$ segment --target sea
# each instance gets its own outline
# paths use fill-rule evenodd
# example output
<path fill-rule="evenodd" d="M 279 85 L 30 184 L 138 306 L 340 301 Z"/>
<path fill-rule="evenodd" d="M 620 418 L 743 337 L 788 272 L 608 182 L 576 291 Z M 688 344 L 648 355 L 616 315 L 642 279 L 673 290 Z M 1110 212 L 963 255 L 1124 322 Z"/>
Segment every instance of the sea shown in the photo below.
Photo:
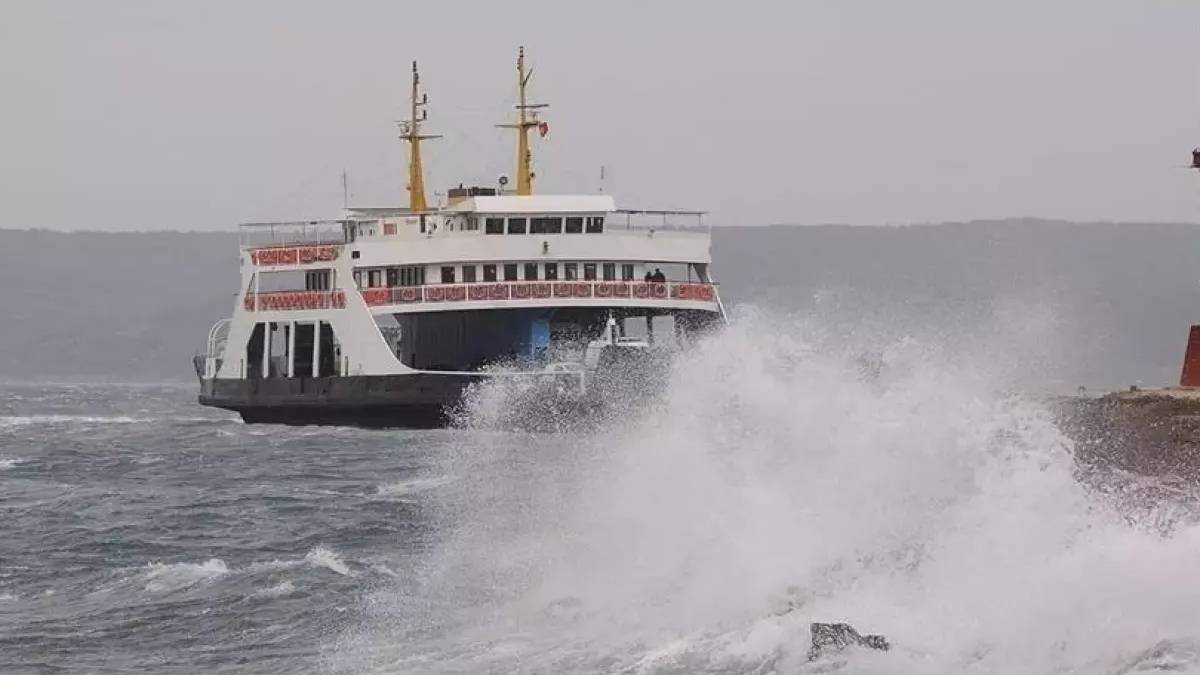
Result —
<path fill-rule="evenodd" d="M 958 346 L 896 340 L 881 346 L 872 365 L 811 327 L 749 317 L 681 352 L 663 380 L 635 383 L 654 395 L 598 425 L 535 433 L 510 426 L 512 400 L 503 389 L 474 391 L 452 429 L 429 431 L 247 425 L 234 415 L 197 406 L 195 383 L 9 383 L 0 385 L 0 673 L 974 673 L 1019 674 L 1200 672 L 1200 505 L 1193 488 L 1166 477 L 1081 473 L 1069 438 L 1040 399 L 1020 393 L 997 360 Z M 810 652 L 813 622 L 838 622 L 886 638 L 891 648 Z M 546 413 L 523 398 L 518 416 Z"/>

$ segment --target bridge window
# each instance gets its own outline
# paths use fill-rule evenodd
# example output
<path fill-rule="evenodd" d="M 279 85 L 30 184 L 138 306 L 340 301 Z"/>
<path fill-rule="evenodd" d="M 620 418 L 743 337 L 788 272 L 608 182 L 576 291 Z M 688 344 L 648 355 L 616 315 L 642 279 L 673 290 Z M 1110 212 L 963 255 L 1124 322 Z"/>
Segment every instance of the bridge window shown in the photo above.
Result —
<path fill-rule="evenodd" d="M 615 263 L 603 263 L 603 280 L 607 281 L 611 281 L 615 280 L 616 276 Z"/>
<path fill-rule="evenodd" d="M 583 233 L 583 217 L 568 217 L 566 220 L 566 233 L 573 234 Z"/>
<path fill-rule="evenodd" d="M 504 277 L 505 281 L 514 281 L 518 279 L 518 264 L 504 264 Z"/>
<path fill-rule="evenodd" d="M 621 276 L 622 280 L 629 281 L 634 279 L 634 264 L 621 264 Z"/>
<path fill-rule="evenodd" d="M 497 266 L 494 264 L 490 264 L 486 265 L 483 265 L 483 282 L 493 282 L 497 281 Z"/>
<path fill-rule="evenodd" d="M 386 285 L 389 287 L 394 287 L 399 285 L 399 269 L 394 267 L 386 269 Z"/>
<path fill-rule="evenodd" d="M 530 232 L 533 234 L 553 234 L 562 232 L 562 218 L 554 217 L 540 217 L 530 219 Z"/>
<path fill-rule="evenodd" d="M 558 263 L 546 263 L 544 266 L 545 279 L 549 281 L 556 281 L 558 278 Z"/>
<path fill-rule="evenodd" d="M 477 231 L 479 228 L 479 219 L 475 216 L 470 216 L 467 220 L 466 224 L 464 229 L 468 231 Z"/>
<path fill-rule="evenodd" d="M 527 218 L 508 218 L 508 234 L 526 234 L 526 226 Z"/>
<path fill-rule="evenodd" d="M 465 283 L 474 283 L 477 281 L 476 276 L 477 273 L 476 266 L 472 265 L 464 265 L 462 269 L 462 281 Z"/>
<path fill-rule="evenodd" d="M 565 280 L 569 281 L 573 281 L 577 279 L 577 263 L 571 262 L 571 263 L 563 263 L 564 275 Z"/>
<path fill-rule="evenodd" d="M 587 217 L 587 224 L 586 233 L 603 233 L 604 218 L 601 216 L 599 217 Z"/>
<path fill-rule="evenodd" d="M 441 283 L 451 284 L 455 282 L 455 267 L 451 266 L 441 266 Z"/>
<path fill-rule="evenodd" d="M 368 287 L 373 288 L 382 286 L 382 270 L 376 269 L 368 271 Z"/>
<path fill-rule="evenodd" d="M 538 280 L 538 265 L 535 263 L 526 263 L 524 266 L 524 280 Z"/>
<path fill-rule="evenodd" d="M 584 263 L 583 267 L 584 273 L 584 281 L 594 281 L 597 277 L 597 267 L 595 263 Z"/>
<path fill-rule="evenodd" d="M 485 218 L 485 234 L 504 234 L 504 218 Z"/>

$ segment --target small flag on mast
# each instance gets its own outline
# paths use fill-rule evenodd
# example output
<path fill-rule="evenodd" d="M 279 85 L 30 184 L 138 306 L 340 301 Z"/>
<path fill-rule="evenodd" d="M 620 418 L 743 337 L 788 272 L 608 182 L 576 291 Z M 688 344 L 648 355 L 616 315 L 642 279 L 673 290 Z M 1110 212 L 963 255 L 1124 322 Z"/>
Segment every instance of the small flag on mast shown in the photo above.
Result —
<path fill-rule="evenodd" d="M 549 131 L 549 126 L 547 122 L 542 121 L 538 123 L 538 129 L 540 136 L 544 138 L 548 135 Z"/>

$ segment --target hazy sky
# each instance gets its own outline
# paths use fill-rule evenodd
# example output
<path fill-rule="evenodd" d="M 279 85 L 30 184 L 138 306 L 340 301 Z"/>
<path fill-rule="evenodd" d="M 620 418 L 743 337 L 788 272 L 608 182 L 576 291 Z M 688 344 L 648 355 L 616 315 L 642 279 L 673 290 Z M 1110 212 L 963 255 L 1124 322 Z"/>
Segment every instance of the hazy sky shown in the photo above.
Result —
<path fill-rule="evenodd" d="M 528 46 L 535 99 L 549 103 L 550 137 L 535 146 L 540 191 L 596 191 L 600 165 L 608 167 L 607 187 L 624 207 L 710 209 L 714 224 L 813 223 L 904 223 L 1032 215 L 1059 219 L 1200 221 L 1200 177 L 1181 168 L 1200 139 L 1200 3 L 1195 0 L 842 0 L 774 2 L 417 2 L 91 1 L 3 0 L 0 4 L 0 226 L 84 229 L 229 229 L 239 221 L 333 216 L 342 202 L 341 171 L 348 170 L 353 203 L 406 205 L 406 149 L 394 129 L 408 93 L 409 62 L 417 58 L 431 102 L 429 131 L 447 136 L 426 146 L 428 186 L 439 191 L 459 182 L 493 183 L 499 174 L 514 174 L 514 137 L 492 126 L 513 114 L 516 45 Z"/>

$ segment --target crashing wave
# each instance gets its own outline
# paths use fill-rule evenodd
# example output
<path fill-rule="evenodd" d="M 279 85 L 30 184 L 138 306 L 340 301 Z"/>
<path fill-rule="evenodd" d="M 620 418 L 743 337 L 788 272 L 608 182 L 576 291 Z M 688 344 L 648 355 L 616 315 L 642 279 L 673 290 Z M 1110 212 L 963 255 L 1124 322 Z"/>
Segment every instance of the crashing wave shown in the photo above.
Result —
<path fill-rule="evenodd" d="M 446 658 L 446 668 L 478 671 L 809 672 L 810 623 L 842 619 L 887 636 L 894 650 L 838 656 L 882 672 L 1111 672 L 1168 634 L 1200 639 L 1200 588 L 1192 582 L 1200 561 L 1200 525 L 1173 517 L 1169 531 L 1137 524 L 1162 515 L 1161 503 L 1138 502 L 1136 511 L 1079 481 L 1071 442 L 1042 401 L 1012 394 L 1009 375 L 992 367 L 1014 362 L 974 345 L 887 341 L 871 350 L 881 365 L 864 374 L 862 351 L 819 341 L 804 325 L 753 318 L 691 348 L 675 365 L 651 402 L 569 436 L 463 434 L 441 469 L 464 480 L 459 503 L 445 505 L 450 530 L 421 566 L 437 572 L 375 595 L 367 621 L 347 644 L 368 644 L 397 665 Z M 392 631 L 436 626 L 441 641 L 416 646 L 394 640 Z M 484 419 L 504 402 L 503 391 L 482 390 L 474 399 Z M 361 669 L 352 648 L 338 652 L 347 670 Z"/>

